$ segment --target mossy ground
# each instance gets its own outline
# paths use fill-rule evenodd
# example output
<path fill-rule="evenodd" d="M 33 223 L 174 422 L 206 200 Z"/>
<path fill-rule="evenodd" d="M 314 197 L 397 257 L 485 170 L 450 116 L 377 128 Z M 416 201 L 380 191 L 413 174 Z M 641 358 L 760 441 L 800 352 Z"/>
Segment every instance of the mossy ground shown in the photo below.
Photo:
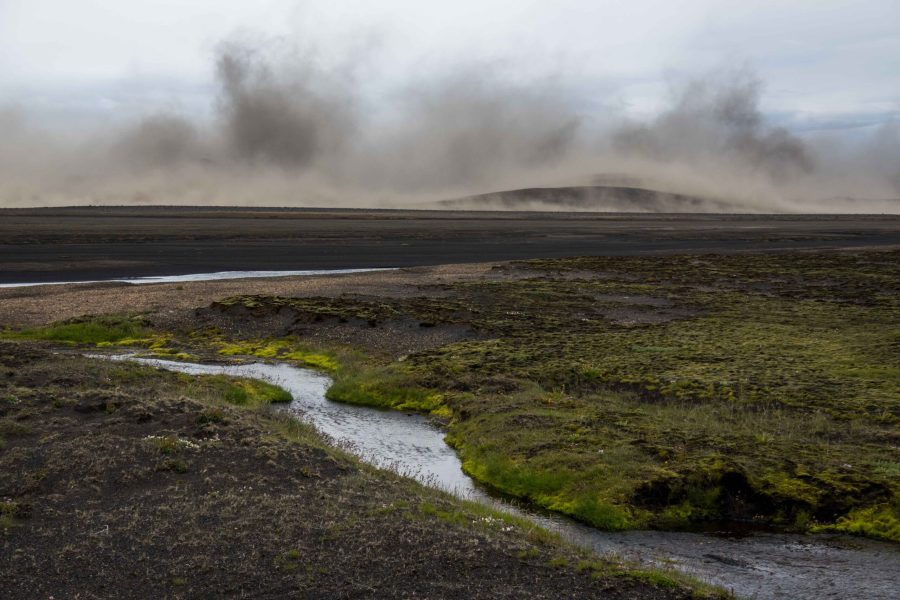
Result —
<path fill-rule="evenodd" d="M 552 535 L 484 507 L 463 502 L 389 472 L 376 470 L 326 443 L 311 426 L 268 407 L 280 397 L 270 387 L 216 376 L 185 376 L 135 364 L 89 359 L 73 353 L 50 352 L 44 343 L 0 342 L 0 422 L 7 444 L 0 451 L 0 575 L 4 598 L 66 597 L 195 598 L 251 595 L 262 598 L 307 597 L 526 597 L 530 598 L 603 597 L 653 600 L 722 597 L 720 593 L 675 575 L 659 573 L 652 580 L 619 561 L 596 562 L 593 572 L 575 567 L 597 559 L 563 544 Z M 234 398 L 234 389 L 241 389 L 251 398 Z"/>
<path fill-rule="evenodd" d="M 332 376 L 334 380 L 327 392 L 327 397 L 332 400 L 374 407 L 432 413 L 438 416 L 448 415 L 441 394 L 417 384 L 415 373 L 399 364 L 375 364 L 364 354 L 347 348 L 335 346 L 313 350 L 295 337 L 229 342 L 222 341 L 221 334 L 211 333 L 205 336 L 195 335 L 194 340 L 215 349 L 219 355 L 234 357 L 255 357 L 293 363 L 299 366 L 321 370 Z"/>
<path fill-rule="evenodd" d="M 145 330 L 144 323 L 139 319 L 117 316 L 108 316 L 82 319 L 76 319 L 43 327 L 14 331 L 0 331 L 0 339 L 33 339 L 72 344 L 105 344 L 120 343 L 125 340 L 141 337 Z"/>
<path fill-rule="evenodd" d="M 659 527 L 680 528 L 716 521 L 747 521 L 802 530 L 825 528 L 897 540 L 900 455 L 900 252 L 560 259 L 518 263 L 498 268 L 494 278 L 426 287 L 414 298 L 355 297 L 342 299 L 234 297 L 223 305 L 240 306 L 259 316 L 289 309 L 305 315 L 315 311 L 376 328 L 397 319 L 472 327 L 476 338 L 407 355 L 402 362 L 335 358 L 329 369 L 337 379 L 328 397 L 341 401 L 430 412 L 449 418 L 448 440 L 457 448 L 470 475 L 497 489 L 605 528 Z"/>
<path fill-rule="evenodd" d="M 448 436 L 472 476 L 498 490 L 612 530 L 639 527 L 681 528 L 722 521 L 752 522 L 800 530 L 836 530 L 898 540 L 900 481 L 900 252 L 770 254 L 766 255 L 585 258 L 532 261 L 501 266 L 484 279 L 420 286 L 417 294 L 303 298 L 237 296 L 217 303 L 216 318 L 248 321 L 255 332 L 268 317 L 301 324 L 264 335 L 227 335 L 217 330 L 159 333 L 172 339 L 165 347 L 188 353 L 209 351 L 290 361 L 328 371 L 336 380 L 328 396 L 338 401 L 430 412 L 447 422 Z M 391 336 L 395 322 L 469 328 L 470 338 L 401 356 L 384 351 L 384 342 L 367 347 L 367 336 Z M 364 332 L 352 349 L 310 335 L 337 325 L 354 325 Z"/>

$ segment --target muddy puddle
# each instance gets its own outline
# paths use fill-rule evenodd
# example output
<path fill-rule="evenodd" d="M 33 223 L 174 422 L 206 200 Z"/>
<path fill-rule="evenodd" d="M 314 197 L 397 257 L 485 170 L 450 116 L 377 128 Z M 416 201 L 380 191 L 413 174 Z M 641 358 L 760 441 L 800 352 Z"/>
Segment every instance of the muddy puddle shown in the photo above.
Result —
<path fill-rule="evenodd" d="M 205 365 L 117 356 L 187 374 L 218 374 L 254 378 L 278 385 L 289 391 L 295 400 L 285 408 L 372 464 L 394 470 L 450 492 L 522 516 L 559 533 L 572 542 L 603 554 L 613 553 L 643 564 L 674 568 L 730 590 L 742 598 L 810 600 L 843 599 L 896 600 L 900 595 L 900 548 L 890 544 L 842 536 L 807 536 L 758 532 L 740 536 L 678 532 L 641 531 L 614 533 L 600 531 L 560 516 L 550 516 L 519 508 L 487 494 L 462 472 L 459 458 L 443 441 L 443 432 L 420 415 L 352 406 L 328 401 L 324 394 L 331 380 L 315 372 L 282 364 Z"/>

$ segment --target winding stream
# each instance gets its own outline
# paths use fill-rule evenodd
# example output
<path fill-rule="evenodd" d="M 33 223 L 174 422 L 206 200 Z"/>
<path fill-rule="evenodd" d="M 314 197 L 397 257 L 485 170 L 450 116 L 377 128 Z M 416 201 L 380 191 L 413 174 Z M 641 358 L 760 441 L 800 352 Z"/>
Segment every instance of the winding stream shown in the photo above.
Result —
<path fill-rule="evenodd" d="M 136 358 L 127 355 L 110 357 L 117 360 L 130 360 L 188 374 L 220 374 L 252 378 L 279 385 L 294 397 L 286 409 L 372 464 L 394 470 L 464 498 L 486 503 L 496 508 L 525 517 L 564 536 L 572 542 L 604 554 L 613 553 L 644 564 L 669 566 L 729 589 L 744 598 L 810 600 L 842 599 L 897 600 L 900 596 L 900 550 L 895 545 L 845 536 L 808 536 L 772 533 L 755 533 L 739 537 L 683 532 L 640 531 L 613 533 L 601 531 L 560 516 L 548 516 L 521 509 L 485 494 L 462 470 L 460 460 L 443 439 L 443 433 L 423 416 L 329 402 L 324 396 L 331 379 L 312 371 L 281 364 L 209 365 Z"/>

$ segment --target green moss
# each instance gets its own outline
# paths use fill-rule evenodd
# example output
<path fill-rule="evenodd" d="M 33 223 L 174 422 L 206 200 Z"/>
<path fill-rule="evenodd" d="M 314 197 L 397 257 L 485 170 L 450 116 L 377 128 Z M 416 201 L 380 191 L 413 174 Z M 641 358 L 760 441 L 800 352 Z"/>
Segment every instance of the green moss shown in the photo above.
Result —
<path fill-rule="evenodd" d="M 633 517 L 628 509 L 611 503 L 590 495 L 573 496 L 566 493 L 566 500 L 554 499 L 546 504 L 549 509 L 568 514 L 582 521 L 604 530 L 621 530 L 638 527 L 643 522 Z"/>
<path fill-rule="evenodd" d="M 506 494 L 527 499 L 532 503 L 547 509 L 563 513 L 599 528 L 610 530 L 621 530 L 641 525 L 642 518 L 623 505 L 623 499 L 618 496 L 616 486 L 605 469 L 596 467 L 589 469 L 568 468 L 560 463 L 560 456 L 546 456 L 539 460 L 527 460 L 513 461 L 504 455 L 502 442 L 494 446 L 482 447 L 474 453 L 467 444 L 461 446 L 455 434 L 450 441 L 460 448 L 463 459 L 463 469 L 471 476 Z"/>
<path fill-rule="evenodd" d="M 276 358 L 280 360 L 297 362 L 304 366 L 328 372 L 333 372 L 339 369 L 339 359 L 334 355 L 321 351 L 312 351 L 292 338 L 269 340 L 257 340 L 237 342 L 219 342 L 218 353 L 227 356 L 243 355 L 269 359 Z"/>
<path fill-rule="evenodd" d="M 325 354 L 299 350 L 296 350 L 283 354 L 280 358 L 287 360 L 296 361 L 301 363 L 306 366 L 316 369 L 328 372 L 335 372 L 338 368 L 338 363 L 335 358 Z"/>
<path fill-rule="evenodd" d="M 16 331 L 7 331 L 0 333 L 0 338 L 7 339 L 23 339 L 44 340 L 74 344 L 111 344 L 124 339 L 140 337 L 145 331 L 143 324 L 138 320 L 122 317 L 98 317 L 85 320 L 80 320 L 61 323 L 39 328 L 27 329 Z"/>
<path fill-rule="evenodd" d="M 334 383 L 329 389 L 326 396 L 330 400 L 352 404 L 382 408 L 427 412 L 438 408 L 440 404 L 440 396 L 429 391 L 412 385 L 399 385 L 395 387 L 393 378 L 372 380 L 357 376 L 348 376 Z"/>
<path fill-rule="evenodd" d="M 444 396 L 419 384 L 412 375 L 398 365 L 369 367 L 357 365 L 346 365 L 335 373 L 334 381 L 327 391 L 325 396 L 330 400 L 352 404 L 382 408 L 423 412 L 433 412 L 441 416 L 448 416 L 448 411 L 442 403 Z"/>
<path fill-rule="evenodd" d="M 538 261 L 524 267 L 545 269 L 543 278 L 457 284 L 451 287 L 478 326 L 497 335 L 494 339 L 457 343 L 409 357 L 406 368 L 443 394 L 443 403 L 457 419 L 450 422 L 450 436 L 471 475 L 499 489 L 592 522 L 681 527 L 700 521 L 734 517 L 801 527 L 828 517 L 830 505 L 852 507 L 873 487 L 897 498 L 896 449 L 882 454 L 900 418 L 900 368 L 894 343 L 900 331 L 896 299 L 881 293 L 900 283 L 893 254 L 856 256 L 729 257 L 697 270 L 695 256 L 660 259 L 585 259 Z M 645 304 L 686 308 L 694 314 L 642 324 L 620 324 L 601 317 L 610 298 L 624 298 L 640 293 Z M 519 396 L 493 392 L 494 379 L 537 384 L 544 393 Z M 620 477 L 610 475 L 610 449 L 624 446 L 635 450 L 619 460 Z M 547 276 L 553 270 L 603 271 L 602 279 Z M 730 490 L 721 479 L 731 472 L 733 481 L 744 481 L 745 490 Z M 727 501 L 736 492 L 752 499 L 745 509 Z M 818 280 L 838 278 L 846 285 L 837 289 L 820 285 Z M 632 306 L 636 319 L 653 311 Z M 604 514 L 611 505 L 630 516 Z M 553 419 L 543 414 L 546 406 L 553 406 Z"/>
<path fill-rule="evenodd" d="M 774 472 L 763 475 L 760 488 L 768 492 L 770 496 L 786 504 L 792 504 L 816 506 L 820 500 L 823 490 L 813 484 L 803 481 L 784 472 Z"/>
<path fill-rule="evenodd" d="M 290 393 L 278 386 L 254 379 L 236 378 L 223 375 L 207 375 L 195 376 L 179 375 L 187 392 L 195 396 L 207 398 L 212 401 L 253 409 L 264 407 L 274 403 L 286 403 L 292 400 Z"/>
<path fill-rule="evenodd" d="M 365 328 L 392 319 L 434 324 L 455 323 L 478 332 L 475 338 L 416 353 L 393 364 L 335 347 L 320 349 L 298 338 L 246 341 L 224 340 L 218 332 L 193 337 L 190 343 L 214 345 L 224 354 L 288 360 L 328 372 L 335 379 L 327 397 L 342 402 L 431 413 L 447 422 L 449 442 L 458 450 L 468 474 L 499 490 L 601 527 L 691 527 L 702 521 L 747 520 L 799 529 L 840 524 L 844 529 L 884 537 L 891 528 L 880 506 L 900 498 L 896 428 L 900 420 L 900 362 L 895 344 L 900 332 L 900 299 L 888 291 L 900 288 L 900 252 L 870 253 L 558 259 L 505 266 L 514 276 L 437 285 L 430 295 L 360 301 L 354 298 L 235 297 L 222 306 L 264 315 L 291 309 L 312 326 L 344 321 Z"/>
<path fill-rule="evenodd" d="M 281 340 L 273 340 L 271 341 L 251 341 L 223 344 L 219 349 L 219 353 L 226 356 L 243 355 L 260 357 L 261 358 L 273 358 L 288 347 L 288 342 Z"/>
<path fill-rule="evenodd" d="M 289 392 L 277 386 L 256 380 L 242 379 L 228 382 L 223 386 L 223 397 L 226 402 L 237 405 L 255 407 L 275 403 L 286 403 L 291 401 L 292 397 Z"/>
<path fill-rule="evenodd" d="M 892 503 L 886 503 L 853 510 L 847 515 L 839 518 L 835 524 L 817 525 L 812 528 L 813 532 L 836 532 L 867 536 L 896 542 L 900 542 L 900 502 L 896 501 Z"/>
<path fill-rule="evenodd" d="M 535 527 L 533 521 L 496 510 L 479 502 L 460 500 L 455 498 L 448 502 L 432 495 L 431 499 L 420 502 L 416 507 L 416 513 L 438 519 L 454 526 L 478 530 L 488 530 L 496 532 L 513 532 L 538 545 L 558 548 L 562 541 L 558 534 L 539 527 Z M 526 552 L 528 556 L 538 556 L 540 551 L 535 550 Z"/>

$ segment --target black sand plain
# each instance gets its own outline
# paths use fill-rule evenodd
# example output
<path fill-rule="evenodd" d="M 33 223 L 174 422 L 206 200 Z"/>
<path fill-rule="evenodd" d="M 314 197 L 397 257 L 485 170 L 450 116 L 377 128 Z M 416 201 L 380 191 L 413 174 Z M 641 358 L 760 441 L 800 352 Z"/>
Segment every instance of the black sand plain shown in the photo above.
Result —
<path fill-rule="evenodd" d="M 900 215 L 749 215 L 423 210 L 322 209 L 192 207 L 75 207 L 0 210 L 0 283 L 69 281 L 236 270 L 290 270 L 412 266 L 587 255 L 621 256 L 651 254 L 714 253 L 867 248 L 900 244 Z"/>

